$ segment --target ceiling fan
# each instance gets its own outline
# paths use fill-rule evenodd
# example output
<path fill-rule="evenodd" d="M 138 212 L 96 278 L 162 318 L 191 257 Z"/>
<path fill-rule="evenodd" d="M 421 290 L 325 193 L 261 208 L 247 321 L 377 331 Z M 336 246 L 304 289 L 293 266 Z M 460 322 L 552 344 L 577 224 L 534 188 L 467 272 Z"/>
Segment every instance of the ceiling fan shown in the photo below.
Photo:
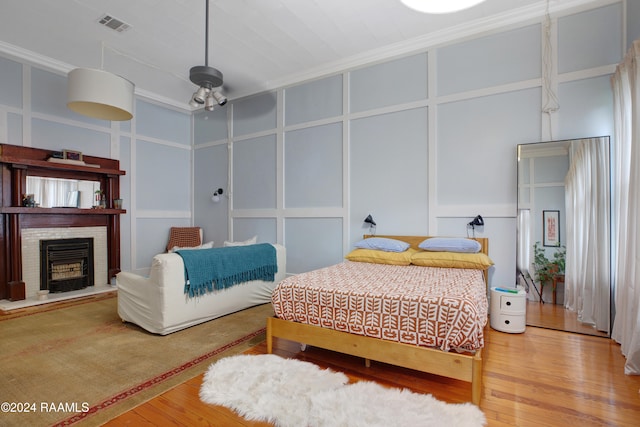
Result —
<path fill-rule="evenodd" d="M 222 72 L 215 68 L 208 66 L 208 51 L 209 17 L 209 0 L 206 0 L 205 40 L 205 66 L 195 66 L 190 69 L 190 80 L 199 87 L 193 95 L 189 105 L 195 108 L 204 105 L 205 110 L 209 111 L 213 111 L 215 103 L 221 106 L 226 105 L 227 99 L 220 90 L 223 84 L 223 76 Z"/>

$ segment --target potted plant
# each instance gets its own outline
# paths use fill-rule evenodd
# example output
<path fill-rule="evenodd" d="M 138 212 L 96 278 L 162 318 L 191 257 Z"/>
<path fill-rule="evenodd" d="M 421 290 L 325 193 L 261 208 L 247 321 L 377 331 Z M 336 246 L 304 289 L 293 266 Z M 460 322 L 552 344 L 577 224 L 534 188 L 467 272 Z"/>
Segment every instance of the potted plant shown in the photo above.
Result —
<path fill-rule="evenodd" d="M 564 275 L 565 271 L 566 246 L 559 247 L 554 253 L 552 259 L 547 258 L 544 248 L 540 246 L 540 242 L 536 242 L 534 245 L 534 259 L 533 264 L 535 271 L 535 278 L 543 285 L 552 282 L 553 278 L 557 276 Z"/>
<path fill-rule="evenodd" d="M 105 196 L 102 190 L 100 189 L 99 189 L 95 191 L 95 195 L 96 207 L 99 208 L 105 208 L 106 206 L 106 201 Z"/>

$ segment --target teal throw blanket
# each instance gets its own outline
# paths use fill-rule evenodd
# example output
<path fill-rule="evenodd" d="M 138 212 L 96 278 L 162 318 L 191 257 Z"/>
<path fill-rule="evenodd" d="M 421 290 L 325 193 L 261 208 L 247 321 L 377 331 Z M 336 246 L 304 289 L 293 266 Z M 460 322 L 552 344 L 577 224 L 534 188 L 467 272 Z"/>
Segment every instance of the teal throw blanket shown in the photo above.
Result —
<path fill-rule="evenodd" d="M 270 244 L 256 244 L 252 245 L 205 249 L 175 251 L 182 257 L 185 267 L 185 293 L 190 297 L 199 296 L 211 291 L 227 288 L 237 284 L 253 280 L 274 281 L 277 270 L 276 248 Z"/>

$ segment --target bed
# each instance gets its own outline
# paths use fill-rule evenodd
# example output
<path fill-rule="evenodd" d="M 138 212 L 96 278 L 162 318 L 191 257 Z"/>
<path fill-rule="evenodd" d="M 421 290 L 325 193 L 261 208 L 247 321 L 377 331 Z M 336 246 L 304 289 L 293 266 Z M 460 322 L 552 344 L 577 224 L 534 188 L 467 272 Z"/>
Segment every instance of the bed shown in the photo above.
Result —
<path fill-rule="evenodd" d="M 471 383 L 472 403 L 479 404 L 481 394 L 483 331 L 488 315 L 487 292 L 487 268 L 447 268 L 346 261 L 336 265 L 289 277 L 278 284 L 271 295 L 276 316 L 267 319 L 267 352 L 273 352 L 273 338 L 277 337 L 364 358 L 367 364 L 373 360 L 464 381 Z M 412 253 L 419 253 L 418 245 L 429 237 L 425 236 L 374 236 L 408 242 Z M 488 238 L 475 238 L 480 245 L 480 255 L 488 259 Z M 426 295 L 423 289 L 430 289 Z"/>

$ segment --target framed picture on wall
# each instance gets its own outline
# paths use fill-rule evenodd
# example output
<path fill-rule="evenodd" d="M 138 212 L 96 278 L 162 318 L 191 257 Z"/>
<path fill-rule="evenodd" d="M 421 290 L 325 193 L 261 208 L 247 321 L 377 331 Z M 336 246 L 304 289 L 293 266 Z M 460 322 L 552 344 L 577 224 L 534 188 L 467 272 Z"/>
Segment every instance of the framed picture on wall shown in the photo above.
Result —
<path fill-rule="evenodd" d="M 559 218 L 560 210 L 543 210 L 543 245 L 546 247 L 560 247 L 560 227 Z"/>
<path fill-rule="evenodd" d="M 63 158 L 66 160 L 82 161 L 83 159 L 83 155 L 81 151 L 68 150 L 64 149 L 66 150 L 63 150 Z"/>

